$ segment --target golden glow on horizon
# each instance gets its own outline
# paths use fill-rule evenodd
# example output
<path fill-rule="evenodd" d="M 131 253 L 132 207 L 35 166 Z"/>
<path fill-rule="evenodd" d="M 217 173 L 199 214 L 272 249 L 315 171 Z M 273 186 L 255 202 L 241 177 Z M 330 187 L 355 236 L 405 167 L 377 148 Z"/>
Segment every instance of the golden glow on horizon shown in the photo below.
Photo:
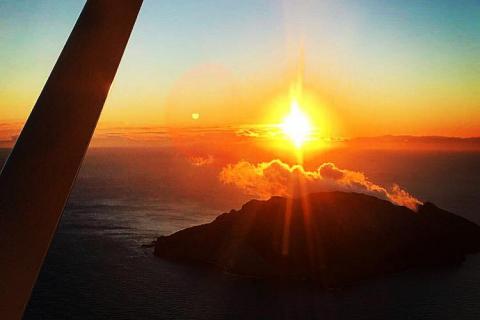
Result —
<path fill-rule="evenodd" d="M 305 142 L 312 131 L 312 127 L 309 119 L 307 115 L 301 110 L 299 105 L 296 100 L 292 100 L 291 105 L 290 113 L 284 118 L 283 122 L 280 126 L 284 134 L 292 141 L 296 148 L 300 148 Z"/>
<path fill-rule="evenodd" d="M 290 83 L 289 89 L 276 96 L 266 107 L 269 111 L 265 116 L 265 120 L 260 120 L 259 128 L 256 130 L 246 130 L 250 137 L 258 137 L 263 148 L 279 150 L 291 156 L 293 151 L 296 163 L 302 164 L 304 154 L 310 154 L 329 147 L 332 140 L 332 134 L 333 128 L 339 128 L 338 122 L 332 115 L 329 109 L 330 107 L 326 101 L 318 96 L 317 92 L 303 86 L 303 78 L 300 73 L 294 81 Z M 262 143 L 260 138 L 265 138 Z M 262 126 L 262 121 L 265 125 Z"/>

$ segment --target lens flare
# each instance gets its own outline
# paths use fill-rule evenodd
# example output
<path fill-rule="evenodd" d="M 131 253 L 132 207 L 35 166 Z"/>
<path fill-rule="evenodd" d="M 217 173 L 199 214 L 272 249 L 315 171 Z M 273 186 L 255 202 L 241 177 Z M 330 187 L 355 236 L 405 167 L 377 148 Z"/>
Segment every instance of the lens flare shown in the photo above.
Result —
<path fill-rule="evenodd" d="M 297 148 L 300 148 L 305 142 L 308 138 L 312 130 L 312 126 L 308 117 L 305 113 L 303 113 L 297 101 L 293 100 L 291 103 L 291 109 L 289 114 L 284 118 L 283 122 L 280 126 L 285 135 L 290 139 Z"/>

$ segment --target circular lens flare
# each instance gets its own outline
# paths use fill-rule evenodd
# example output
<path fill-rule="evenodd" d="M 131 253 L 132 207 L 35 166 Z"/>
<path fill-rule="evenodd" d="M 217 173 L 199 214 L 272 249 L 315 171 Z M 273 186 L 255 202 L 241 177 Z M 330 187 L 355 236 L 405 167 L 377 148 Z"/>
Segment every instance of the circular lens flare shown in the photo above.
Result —
<path fill-rule="evenodd" d="M 291 109 L 289 114 L 284 118 L 283 122 L 280 126 L 286 136 L 288 136 L 296 147 L 299 148 L 304 144 L 311 132 L 311 125 L 308 117 L 301 110 L 297 101 L 293 100 L 291 104 Z"/>

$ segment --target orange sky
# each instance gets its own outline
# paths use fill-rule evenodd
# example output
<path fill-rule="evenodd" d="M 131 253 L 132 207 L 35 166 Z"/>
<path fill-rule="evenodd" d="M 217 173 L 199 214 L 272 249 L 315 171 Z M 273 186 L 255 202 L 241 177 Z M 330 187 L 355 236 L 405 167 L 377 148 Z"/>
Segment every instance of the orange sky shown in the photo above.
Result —
<path fill-rule="evenodd" d="M 430 8 L 420 6 L 408 7 L 396 2 L 386 6 L 353 1 L 312 3 L 308 1 L 290 2 L 268 1 L 263 2 L 247 1 L 234 5 L 224 2 L 198 4 L 187 2 L 183 6 L 146 0 L 106 103 L 99 125 L 102 130 L 119 127 L 133 132 L 142 127 L 187 127 L 254 126 L 279 122 L 289 110 L 289 88 L 296 79 L 300 59 L 303 66 L 303 88 L 308 100 L 306 107 L 326 137 L 350 137 L 388 135 L 433 135 L 467 137 L 480 135 L 480 75 L 478 63 L 480 37 L 478 33 L 480 14 L 478 8 L 457 7 L 454 2 L 444 7 Z M 47 2 L 23 8 L 23 4 L 7 3 L 3 18 L 2 50 L 0 64 L 0 122 L 3 127 L 1 140 L 8 140 L 24 122 L 39 94 L 83 5 L 82 1 L 66 1 L 54 6 Z M 192 119 L 192 113 L 199 114 L 198 119 Z"/>

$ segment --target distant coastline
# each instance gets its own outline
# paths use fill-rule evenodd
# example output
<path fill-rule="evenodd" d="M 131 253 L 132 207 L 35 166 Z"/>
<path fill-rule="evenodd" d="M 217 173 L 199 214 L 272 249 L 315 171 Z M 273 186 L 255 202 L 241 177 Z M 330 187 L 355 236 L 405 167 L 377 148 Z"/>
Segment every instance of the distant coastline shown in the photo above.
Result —
<path fill-rule="evenodd" d="M 162 126 L 127 127 L 123 126 L 104 126 L 100 125 L 96 130 L 90 147 L 121 147 L 166 147 L 170 145 L 172 140 L 176 141 L 180 136 L 182 144 L 187 137 L 193 142 L 199 142 L 208 137 L 222 137 L 233 142 L 241 142 L 247 139 L 267 140 L 271 138 L 270 133 L 263 126 L 249 126 L 201 127 L 193 127 L 173 128 Z M 480 151 L 480 136 L 463 137 L 432 135 L 381 135 L 377 136 L 345 137 L 313 137 L 312 141 L 327 143 L 333 148 L 352 147 L 362 149 L 412 149 L 458 151 Z M 16 141 L 23 125 L 20 121 L 10 123 L 0 123 L 0 148 L 12 148 Z"/>

